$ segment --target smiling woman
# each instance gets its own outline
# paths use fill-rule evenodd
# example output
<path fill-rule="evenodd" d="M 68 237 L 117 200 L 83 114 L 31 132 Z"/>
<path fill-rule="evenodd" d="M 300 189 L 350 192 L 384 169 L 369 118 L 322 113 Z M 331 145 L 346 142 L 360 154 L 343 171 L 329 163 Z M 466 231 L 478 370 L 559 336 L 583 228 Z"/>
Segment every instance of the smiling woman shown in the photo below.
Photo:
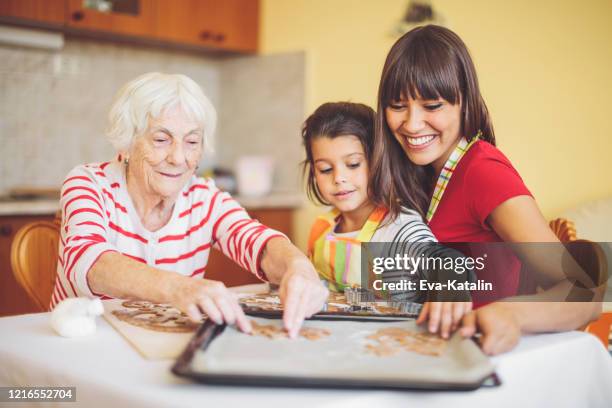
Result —
<path fill-rule="evenodd" d="M 260 278 L 280 284 L 281 300 L 285 303 L 284 326 L 295 336 L 303 319 L 320 310 L 327 296 L 327 290 L 322 286 L 312 265 L 283 235 L 251 219 L 243 208 L 226 193 L 218 190 L 212 181 L 196 177 L 195 172 L 206 145 L 205 141 L 215 130 L 216 112 L 198 85 L 185 75 L 150 73 L 136 78 L 120 90 L 110 111 L 109 139 L 117 151 L 119 160 L 79 166 L 72 170 L 64 182 L 61 195 L 62 223 L 57 277 L 51 307 L 67 297 L 84 296 L 117 297 L 172 304 L 197 321 L 205 314 L 218 323 L 237 324 L 243 331 L 250 331 L 250 326 L 235 297 L 221 283 L 204 279 L 209 253 L 213 246 Z"/>
<path fill-rule="evenodd" d="M 388 206 L 392 215 L 397 215 L 403 205 L 423 214 L 437 239 L 443 242 L 490 242 L 525 243 L 546 242 L 563 252 L 563 248 L 545 221 L 533 197 L 516 170 L 502 152 L 495 147 L 495 137 L 489 113 L 480 91 L 475 67 L 465 44 L 458 35 L 444 27 L 429 25 L 415 28 L 404 35 L 392 46 L 384 65 L 379 87 L 374 149 L 369 183 L 378 188 L 372 190 L 374 203 Z M 535 307 L 525 300 L 541 300 L 544 296 L 572 289 L 562 271 L 562 265 L 550 262 L 533 277 L 545 291 L 538 295 L 520 297 L 523 302 L 501 303 L 496 300 L 517 299 L 522 266 L 521 260 L 509 245 L 502 248 L 496 260 L 477 272 L 478 278 L 493 283 L 494 291 L 484 296 L 473 292 L 474 311 L 463 319 L 463 334 L 471 336 L 477 328 L 483 333 L 482 344 L 487 353 L 499 353 L 515 346 L 521 332 L 576 329 L 597 317 L 602 304 L 541 302 Z M 468 253 L 476 258 L 479 253 Z M 584 273 L 580 278 L 588 280 Z"/>
<path fill-rule="evenodd" d="M 147 208 L 147 202 L 155 202 L 154 197 L 175 197 L 187 182 L 196 169 L 203 152 L 203 130 L 196 121 L 190 119 L 181 107 L 175 106 L 161 113 L 158 118 L 152 119 L 148 130 L 140 137 L 135 140 L 130 150 L 121 154 L 129 164 L 126 175 L 128 190 L 133 198 L 134 204 L 137 210 L 145 214 L 145 228 L 154 231 L 165 225 L 169 221 L 172 211 L 172 200 L 161 200 L 168 205 L 163 205 L 158 208 Z M 145 183 L 129 183 L 132 178 L 136 180 L 143 180 Z M 146 217 L 149 213 L 153 217 Z"/>

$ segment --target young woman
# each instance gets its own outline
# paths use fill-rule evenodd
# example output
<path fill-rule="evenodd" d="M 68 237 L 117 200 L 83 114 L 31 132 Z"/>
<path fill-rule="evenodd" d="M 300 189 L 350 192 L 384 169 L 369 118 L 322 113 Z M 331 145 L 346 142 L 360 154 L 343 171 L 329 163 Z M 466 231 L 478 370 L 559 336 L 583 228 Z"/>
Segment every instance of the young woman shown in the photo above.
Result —
<path fill-rule="evenodd" d="M 543 218 L 533 197 L 508 159 L 495 146 L 495 137 L 490 116 L 480 92 L 475 68 L 466 46 L 456 34 L 446 28 L 430 25 L 413 29 L 396 42 L 387 56 L 379 87 L 377 121 L 370 184 L 378 187 L 371 192 L 375 204 L 387 206 L 392 214 L 398 214 L 401 205 L 419 209 L 440 242 L 559 242 Z M 484 270 L 477 272 L 479 278 L 493 283 L 495 293 L 474 294 L 475 311 L 464 317 L 462 332 L 471 336 L 477 328 L 483 333 L 482 345 L 485 352 L 493 354 L 508 350 L 516 344 L 522 332 L 565 330 L 579 327 L 597 316 L 600 305 L 593 303 L 562 303 L 492 302 L 518 294 L 521 263 L 510 249 L 498 247 L 494 258 Z M 539 284 L 551 291 L 560 291 L 559 271 L 548 271 L 539 277 Z M 448 320 L 453 318 L 450 313 L 434 314 Z"/>

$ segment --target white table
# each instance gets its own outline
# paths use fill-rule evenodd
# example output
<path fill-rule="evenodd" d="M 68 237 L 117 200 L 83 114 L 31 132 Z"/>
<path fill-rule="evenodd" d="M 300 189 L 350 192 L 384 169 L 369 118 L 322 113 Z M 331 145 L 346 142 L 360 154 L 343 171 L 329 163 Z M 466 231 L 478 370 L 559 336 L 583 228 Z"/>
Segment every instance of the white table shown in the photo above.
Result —
<path fill-rule="evenodd" d="M 49 327 L 49 313 L 0 318 L 0 386 L 76 386 L 77 403 L 61 403 L 56 406 L 69 407 L 83 406 L 92 407 L 212 407 L 321 407 L 409 407 L 515 407 L 612 407 L 612 359 L 594 336 L 580 332 L 572 332 L 524 337 L 516 349 L 492 360 L 504 385 L 470 392 L 415 392 L 324 390 L 206 386 L 189 382 L 176 377 L 169 371 L 173 361 L 149 361 L 144 359 L 118 334 L 104 320 L 100 319 L 97 332 L 92 338 L 68 339 L 57 336 Z M 15 403 L 15 407 L 25 407 L 33 404 Z"/>

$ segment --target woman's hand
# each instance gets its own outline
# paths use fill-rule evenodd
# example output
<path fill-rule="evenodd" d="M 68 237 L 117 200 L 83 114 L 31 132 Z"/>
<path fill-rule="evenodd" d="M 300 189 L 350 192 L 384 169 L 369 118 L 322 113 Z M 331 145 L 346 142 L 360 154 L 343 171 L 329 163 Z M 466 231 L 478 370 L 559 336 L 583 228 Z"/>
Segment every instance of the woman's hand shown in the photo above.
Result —
<path fill-rule="evenodd" d="M 327 289 L 321 282 L 311 263 L 305 257 L 302 259 L 298 258 L 292 262 L 287 270 L 283 275 L 280 284 L 280 297 L 284 306 L 283 319 L 283 323 L 291 338 L 296 337 L 305 318 L 308 318 L 322 309 L 328 297 L 329 293 Z"/>
<path fill-rule="evenodd" d="M 179 283 L 171 295 L 171 303 L 179 309 L 187 314 L 193 321 L 200 322 L 202 319 L 202 313 L 206 314 L 209 318 L 217 324 L 237 325 L 240 330 L 249 334 L 252 329 L 250 321 L 246 317 L 241 307 L 235 294 L 229 291 L 222 282 L 204 279 L 198 280 L 190 278 L 180 277 Z"/>
<path fill-rule="evenodd" d="M 519 320 L 511 305 L 500 302 L 494 302 L 469 313 L 463 318 L 462 325 L 460 332 L 464 337 L 472 337 L 477 331 L 483 334 L 479 341 L 480 345 L 484 353 L 490 355 L 494 355 L 508 351 L 515 347 L 519 340 L 521 335 L 521 328 Z"/>
<path fill-rule="evenodd" d="M 425 302 L 417 320 L 417 324 L 421 324 L 427 322 L 429 332 L 435 333 L 439 332 L 442 338 L 448 338 L 450 334 L 456 330 L 464 317 L 467 314 L 472 310 L 472 302 Z"/>
<path fill-rule="evenodd" d="M 279 284 L 281 301 L 284 309 L 283 316 L 283 323 L 290 336 L 295 339 L 304 320 L 320 310 L 324 306 L 329 294 L 328 290 L 322 284 L 314 267 L 307 257 L 287 239 L 283 237 L 276 237 L 269 240 L 266 245 L 261 263 L 262 268 L 270 282 Z"/>

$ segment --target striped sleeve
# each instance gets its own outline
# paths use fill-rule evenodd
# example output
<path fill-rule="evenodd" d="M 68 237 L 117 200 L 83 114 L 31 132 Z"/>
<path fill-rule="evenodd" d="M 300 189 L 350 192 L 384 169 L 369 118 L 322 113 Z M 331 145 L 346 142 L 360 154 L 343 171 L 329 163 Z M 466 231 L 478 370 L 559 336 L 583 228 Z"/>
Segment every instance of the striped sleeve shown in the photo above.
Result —
<path fill-rule="evenodd" d="M 78 296 L 99 296 L 91 291 L 87 281 L 87 273 L 102 253 L 117 250 L 107 241 L 107 216 L 102 195 L 102 189 L 95 180 L 95 174 L 83 166 L 79 166 L 71 171 L 64 182 L 62 188 L 60 202 L 62 214 L 62 221 L 60 238 L 58 278 L 60 282 L 66 282 Z"/>
<path fill-rule="evenodd" d="M 390 226 L 385 238 L 387 251 L 383 256 L 392 258 L 397 254 L 404 255 L 416 259 L 433 243 L 438 242 L 431 231 L 418 214 L 411 212 L 400 214 L 397 220 Z M 417 280 L 420 276 L 422 271 L 413 274 L 408 271 L 387 269 L 384 272 L 382 277 L 385 282 L 396 283 L 405 280 Z M 397 291 L 390 293 L 394 301 L 415 302 L 421 303 L 426 299 L 426 294 L 418 290 L 416 291 Z"/>
<path fill-rule="evenodd" d="M 283 234 L 263 225 L 250 217 L 246 211 L 227 193 L 218 191 L 213 193 L 219 195 L 214 213 L 212 236 L 214 246 L 243 268 L 248 270 L 262 280 L 266 280 L 265 274 L 261 269 L 261 257 L 266 244 L 272 237 L 287 237 Z"/>
<path fill-rule="evenodd" d="M 419 215 L 413 212 L 402 213 L 389 228 L 385 235 L 386 249 L 384 256 L 391 258 L 400 255 L 416 260 L 420 258 L 421 262 L 416 270 L 385 270 L 383 274 L 383 280 L 390 283 L 405 280 L 417 281 L 423 279 L 430 282 L 447 280 L 451 275 L 443 269 L 439 269 L 437 263 L 432 262 L 433 266 L 424 263 L 426 259 L 443 259 L 464 257 L 462 253 L 438 243 L 435 237 Z M 390 294 L 395 301 L 415 302 L 421 303 L 427 299 L 427 293 L 418 289 L 414 291 L 396 291 Z M 475 280 L 473 271 L 469 270 L 462 278 L 471 281 Z"/>

